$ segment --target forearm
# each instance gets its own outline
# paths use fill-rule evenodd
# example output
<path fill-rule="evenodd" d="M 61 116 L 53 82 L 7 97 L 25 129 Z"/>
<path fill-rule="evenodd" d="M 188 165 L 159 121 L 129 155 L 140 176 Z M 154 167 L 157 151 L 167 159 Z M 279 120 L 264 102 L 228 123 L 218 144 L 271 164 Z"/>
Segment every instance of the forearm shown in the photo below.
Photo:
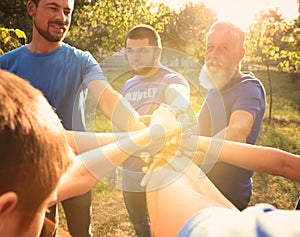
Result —
<path fill-rule="evenodd" d="M 215 135 L 213 136 L 220 139 L 223 139 L 238 142 L 246 143 L 246 141 L 248 134 L 245 133 L 238 128 L 233 126 L 229 126 L 231 127 L 227 127 Z"/>
<path fill-rule="evenodd" d="M 193 136 L 192 138 L 197 145 L 197 149 L 205 153 L 209 151 L 209 149 L 214 150 L 214 152 L 218 157 L 218 161 L 222 161 L 242 168 L 265 173 L 282 176 L 300 182 L 300 159 L 299 155 L 297 155 L 277 149 L 269 147 L 259 146 L 229 141 L 208 137 L 201 137 Z"/>
<path fill-rule="evenodd" d="M 97 102 L 97 103 L 104 114 L 106 116 L 113 121 L 114 124 L 124 131 L 134 131 L 139 130 L 145 128 L 144 124 L 138 120 L 139 116 L 129 103 L 125 99 L 122 95 L 113 88 L 111 86 L 107 81 L 101 80 L 95 80 L 88 83 L 88 88 L 91 93 Z"/>
<path fill-rule="evenodd" d="M 97 148 L 114 142 L 121 139 L 128 137 L 131 133 L 105 133 L 87 132 L 69 131 L 65 131 L 66 135 L 68 139 L 69 144 L 73 150 L 76 154 L 80 154 Z"/>
<path fill-rule="evenodd" d="M 103 93 L 99 101 L 99 105 L 106 116 L 112 120 L 112 121 L 116 126 L 124 131 L 134 131 L 139 130 L 146 127 L 143 123 L 139 121 L 139 117 L 137 113 L 125 98 L 120 95 L 117 91 L 110 87 L 108 87 Z"/>
<path fill-rule="evenodd" d="M 254 122 L 254 118 L 252 114 L 249 112 L 242 110 L 235 110 L 237 111 L 233 111 L 230 117 L 227 127 L 219 133 L 213 136 L 223 139 L 233 141 L 246 143 L 247 138 L 251 132 L 252 127 Z"/>
<path fill-rule="evenodd" d="M 297 155 L 277 149 L 269 147 L 251 145 L 226 141 L 224 144 L 220 158 L 220 160 L 246 169 L 267 173 L 273 175 L 277 175 L 281 176 L 300 182 L 300 157 Z"/>
<path fill-rule="evenodd" d="M 188 169 L 184 169 L 184 173 L 178 173 L 170 168 L 164 168 L 164 173 L 168 174 L 168 177 L 172 176 L 175 177 L 173 181 L 168 182 L 169 184 L 150 192 L 147 192 L 147 203 L 151 224 L 152 233 L 156 236 L 176 236 L 184 224 L 197 212 L 209 207 L 218 206 L 232 209 L 236 209 L 216 188 L 205 175 L 200 177 L 201 170 L 195 165 L 191 164 L 189 159 L 185 158 L 176 158 L 180 167 L 186 167 L 186 165 L 190 165 Z M 153 182 L 157 180 L 165 181 L 162 179 L 156 178 L 154 173 L 154 175 L 150 180 L 151 186 L 154 186 Z M 158 188 L 162 185 L 157 184 Z"/>
<path fill-rule="evenodd" d="M 149 127 L 133 134 L 129 137 L 93 150 L 86 152 L 76 157 L 74 164 L 62 178 L 58 191 L 58 201 L 82 194 L 89 190 L 102 178 L 118 166 L 132 154 L 151 143 L 153 137 L 151 135 Z"/>

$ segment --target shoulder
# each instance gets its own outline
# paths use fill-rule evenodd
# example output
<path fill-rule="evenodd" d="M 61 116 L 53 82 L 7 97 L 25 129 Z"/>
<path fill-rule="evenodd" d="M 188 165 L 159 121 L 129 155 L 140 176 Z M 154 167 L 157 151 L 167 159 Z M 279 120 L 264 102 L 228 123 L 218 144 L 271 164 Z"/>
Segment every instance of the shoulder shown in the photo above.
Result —
<path fill-rule="evenodd" d="M 261 81 L 255 77 L 252 73 L 248 73 L 250 74 L 245 74 L 240 78 L 239 79 L 238 88 L 239 94 L 243 94 L 244 95 L 248 94 L 259 95 L 265 95 L 265 89 Z"/>
<path fill-rule="evenodd" d="M 92 59 L 95 60 L 91 53 L 88 51 L 84 51 L 80 49 L 65 43 L 64 42 L 61 46 L 61 50 L 65 53 L 64 54 L 71 56 L 74 56 L 80 58 Z"/>
<path fill-rule="evenodd" d="M 6 54 L 1 55 L 0 58 L 0 59 L 11 58 L 9 57 L 14 57 L 19 54 L 23 53 L 25 51 L 26 47 L 25 45 L 24 45 L 20 47 L 5 53 Z"/>
<path fill-rule="evenodd" d="M 64 43 L 63 43 L 61 47 L 61 50 L 63 57 L 67 57 L 69 60 L 73 60 L 76 61 L 81 64 L 86 66 L 91 65 L 99 66 L 100 67 L 98 62 L 97 61 L 92 55 L 89 51 L 84 51 L 68 44 Z"/>
<path fill-rule="evenodd" d="M 76 54 L 83 55 L 91 55 L 90 52 L 86 51 L 83 51 L 83 50 L 70 45 L 66 43 L 62 43 L 61 48 L 63 51 Z"/>
<path fill-rule="evenodd" d="M 128 89 L 129 88 L 138 84 L 142 83 L 141 81 L 140 83 L 140 78 L 139 76 L 135 76 L 131 78 L 126 81 L 125 82 L 122 88 L 123 91 Z"/>
<path fill-rule="evenodd" d="M 160 71 L 161 75 L 162 73 L 163 82 L 165 82 L 167 84 L 180 84 L 188 86 L 188 82 L 180 73 L 173 70 L 167 67 L 162 67 Z"/>
<path fill-rule="evenodd" d="M 264 87 L 262 83 L 259 79 L 255 77 L 253 73 L 249 72 L 251 73 L 247 73 L 243 75 L 240 79 L 241 84 L 246 85 L 253 85 L 253 86 L 255 85 L 259 87 Z"/>

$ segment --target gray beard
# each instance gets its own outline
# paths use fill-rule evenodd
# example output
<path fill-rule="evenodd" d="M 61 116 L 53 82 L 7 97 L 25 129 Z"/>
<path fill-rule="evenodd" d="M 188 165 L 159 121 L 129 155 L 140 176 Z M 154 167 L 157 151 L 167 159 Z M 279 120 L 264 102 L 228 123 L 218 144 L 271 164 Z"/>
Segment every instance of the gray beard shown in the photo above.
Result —
<path fill-rule="evenodd" d="M 214 72 L 211 71 L 213 70 L 209 70 L 206 65 L 204 65 L 200 73 L 199 79 L 201 86 L 202 86 L 208 90 L 215 89 L 222 90 L 225 86 L 229 84 L 229 83 L 233 78 L 236 73 L 236 70 L 232 68 L 230 69 L 224 69 Z"/>

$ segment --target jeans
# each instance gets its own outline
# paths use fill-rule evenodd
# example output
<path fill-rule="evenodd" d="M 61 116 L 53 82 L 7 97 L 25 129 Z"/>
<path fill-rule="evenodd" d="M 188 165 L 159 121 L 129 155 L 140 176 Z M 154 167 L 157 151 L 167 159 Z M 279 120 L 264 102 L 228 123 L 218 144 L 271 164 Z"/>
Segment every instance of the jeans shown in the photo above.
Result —
<path fill-rule="evenodd" d="M 126 207 L 128 212 L 130 221 L 133 223 L 136 234 L 139 237 L 150 237 L 151 235 L 148 213 L 146 201 L 146 193 L 144 192 L 131 192 L 123 191 L 123 196 L 125 204 Z"/>
<path fill-rule="evenodd" d="M 70 234 L 74 237 L 92 237 L 90 221 L 91 219 L 91 190 L 85 194 L 72 198 L 66 200 L 62 202 L 62 204 L 66 217 L 68 227 Z M 45 214 L 47 217 L 56 223 L 58 223 L 58 218 L 57 205 L 50 208 L 50 213 Z"/>

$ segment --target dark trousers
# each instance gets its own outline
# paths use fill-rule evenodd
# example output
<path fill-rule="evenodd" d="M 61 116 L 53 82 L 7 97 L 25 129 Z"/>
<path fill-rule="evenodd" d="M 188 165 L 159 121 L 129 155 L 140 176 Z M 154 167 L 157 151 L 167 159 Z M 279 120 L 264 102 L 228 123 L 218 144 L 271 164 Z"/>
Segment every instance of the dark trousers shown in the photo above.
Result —
<path fill-rule="evenodd" d="M 123 196 L 126 208 L 129 215 L 129 220 L 133 223 L 136 234 L 139 237 L 150 237 L 151 235 L 150 227 L 149 222 L 147 206 L 146 201 L 146 193 L 144 192 L 129 192 L 123 191 Z"/>
<path fill-rule="evenodd" d="M 66 200 L 62 202 L 62 204 L 66 217 L 69 233 L 74 237 L 92 237 L 91 231 L 91 227 L 90 223 L 91 217 L 91 191 L 86 193 L 86 194 L 72 198 Z M 58 223 L 58 216 L 57 207 L 56 205 L 50 208 L 50 212 L 45 215 L 54 222 Z"/>
<path fill-rule="evenodd" d="M 231 200 L 232 203 L 241 211 L 248 207 L 249 201 L 250 201 L 250 197 L 248 197 L 237 201 Z"/>

